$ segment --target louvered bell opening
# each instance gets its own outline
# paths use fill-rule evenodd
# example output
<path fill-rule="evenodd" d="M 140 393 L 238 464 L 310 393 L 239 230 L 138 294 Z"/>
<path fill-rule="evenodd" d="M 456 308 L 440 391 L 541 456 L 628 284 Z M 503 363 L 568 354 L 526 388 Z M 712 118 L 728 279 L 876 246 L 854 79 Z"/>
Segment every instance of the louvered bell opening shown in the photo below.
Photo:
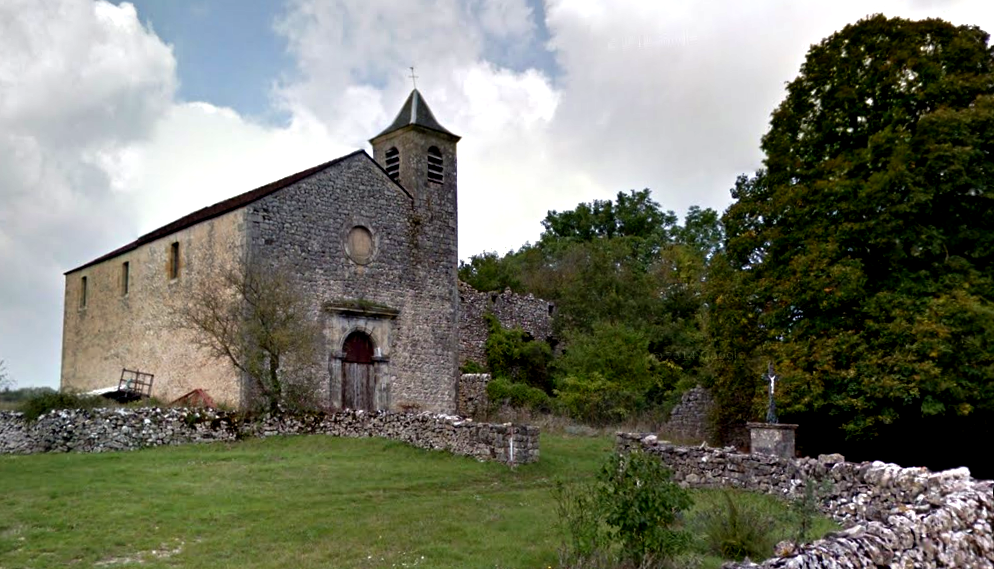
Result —
<path fill-rule="evenodd" d="M 400 161 L 399 152 L 396 147 L 390 147 L 385 153 L 385 169 L 387 173 L 393 180 L 397 181 L 399 178 L 399 173 Z"/>
<path fill-rule="evenodd" d="M 428 170 L 427 174 L 429 182 L 439 183 L 439 184 L 443 183 L 444 172 L 443 163 L 443 159 L 440 151 L 437 147 L 433 146 L 428 149 L 427 162 Z"/>

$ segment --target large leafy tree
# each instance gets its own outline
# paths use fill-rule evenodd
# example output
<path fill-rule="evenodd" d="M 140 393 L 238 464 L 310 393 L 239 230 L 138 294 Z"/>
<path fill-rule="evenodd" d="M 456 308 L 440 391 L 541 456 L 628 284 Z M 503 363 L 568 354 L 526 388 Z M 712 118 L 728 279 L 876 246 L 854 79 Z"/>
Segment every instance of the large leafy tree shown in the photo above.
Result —
<path fill-rule="evenodd" d="M 459 279 L 480 291 L 499 291 L 509 288 L 516 291 L 520 291 L 521 285 L 517 272 L 513 264 L 509 262 L 495 252 L 485 252 L 471 257 L 469 262 L 460 262 L 458 270 Z"/>
<path fill-rule="evenodd" d="M 994 411 L 994 82 L 994 56 L 985 31 L 935 20 L 911 21 L 875 16 L 849 26 L 811 48 L 797 78 L 788 85 L 786 98 L 773 114 L 770 130 L 762 140 L 766 168 L 735 183 L 733 204 L 722 218 L 728 233 L 726 267 L 711 296 L 716 312 L 727 312 L 714 322 L 717 341 L 725 349 L 743 348 L 748 357 L 728 358 L 720 380 L 753 397 L 760 390 L 755 382 L 729 376 L 749 372 L 757 380 L 762 359 L 775 360 L 782 378 L 781 405 L 786 414 L 822 426 L 807 433 L 866 440 L 956 425 L 988 425 Z"/>
<path fill-rule="evenodd" d="M 558 241 L 588 242 L 598 238 L 630 237 L 644 240 L 657 247 L 668 240 L 668 235 L 677 221 L 675 214 L 671 211 L 663 211 L 658 204 L 652 199 L 648 188 L 640 191 L 619 192 L 615 201 L 603 200 L 595 200 L 590 203 L 581 203 L 575 209 L 562 212 L 550 211 L 542 224 L 544 228 L 542 243 L 548 245 Z"/>

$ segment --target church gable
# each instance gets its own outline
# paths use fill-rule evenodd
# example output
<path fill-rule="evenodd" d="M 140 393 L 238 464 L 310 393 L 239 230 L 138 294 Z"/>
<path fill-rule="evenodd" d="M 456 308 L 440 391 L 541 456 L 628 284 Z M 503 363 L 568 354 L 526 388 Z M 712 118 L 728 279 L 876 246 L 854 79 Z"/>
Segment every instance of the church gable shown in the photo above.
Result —
<path fill-rule="evenodd" d="M 363 152 L 252 203 L 246 209 L 249 255 L 251 262 L 284 266 L 303 282 L 317 287 L 327 295 L 334 289 L 338 294 L 365 298 L 375 296 L 385 282 L 398 283 L 405 281 L 412 261 L 412 235 L 417 224 L 412 197 Z"/>

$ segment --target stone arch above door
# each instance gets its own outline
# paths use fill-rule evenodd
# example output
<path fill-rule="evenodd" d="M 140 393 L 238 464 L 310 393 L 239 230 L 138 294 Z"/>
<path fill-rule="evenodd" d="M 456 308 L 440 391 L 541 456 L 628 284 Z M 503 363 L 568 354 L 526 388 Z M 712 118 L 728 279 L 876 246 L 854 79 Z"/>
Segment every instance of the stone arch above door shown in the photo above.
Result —
<path fill-rule="evenodd" d="M 373 340 L 366 332 L 359 330 L 355 330 L 348 335 L 343 342 L 342 350 L 343 356 L 343 361 L 354 363 L 373 364 L 374 347 Z"/>

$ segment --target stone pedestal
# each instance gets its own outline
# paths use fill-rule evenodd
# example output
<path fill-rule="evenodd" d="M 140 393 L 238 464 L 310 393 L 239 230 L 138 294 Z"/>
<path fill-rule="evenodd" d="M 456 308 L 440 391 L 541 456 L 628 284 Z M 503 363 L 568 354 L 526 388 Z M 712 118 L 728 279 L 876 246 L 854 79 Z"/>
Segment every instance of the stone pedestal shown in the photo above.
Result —
<path fill-rule="evenodd" d="M 750 431 L 751 447 L 751 454 L 770 455 L 792 460 L 795 456 L 795 432 L 798 426 L 797 424 L 747 423 L 747 427 Z"/>

